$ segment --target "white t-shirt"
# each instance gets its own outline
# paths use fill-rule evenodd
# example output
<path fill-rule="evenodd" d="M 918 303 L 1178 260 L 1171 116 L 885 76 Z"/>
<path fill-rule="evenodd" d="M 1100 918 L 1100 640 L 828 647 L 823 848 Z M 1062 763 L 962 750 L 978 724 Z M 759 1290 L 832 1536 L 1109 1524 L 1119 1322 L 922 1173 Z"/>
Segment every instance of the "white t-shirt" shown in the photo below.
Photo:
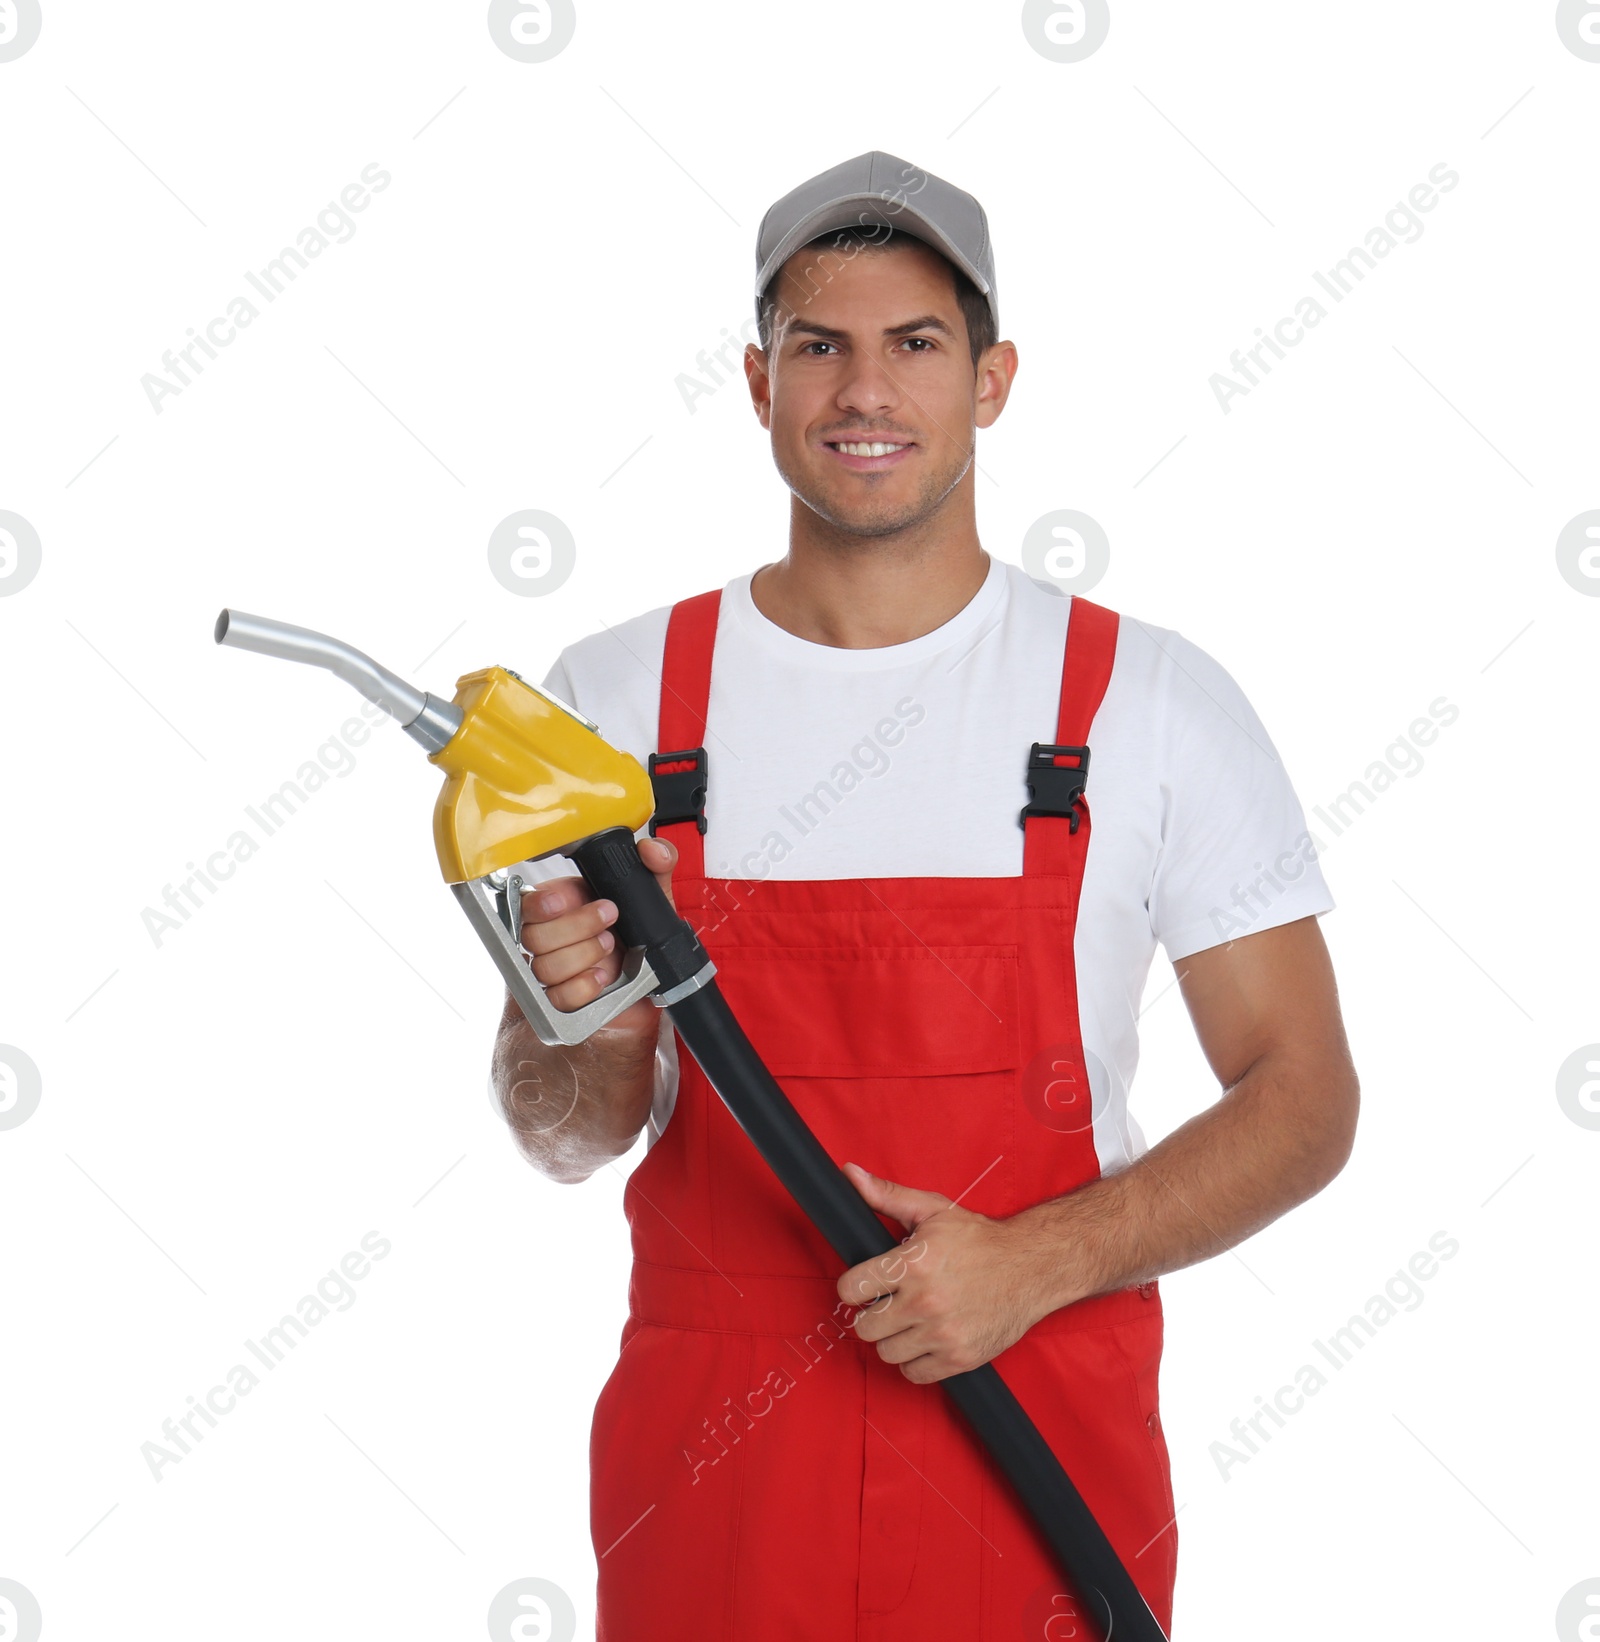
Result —
<path fill-rule="evenodd" d="M 1014 876 L 1022 873 L 1026 762 L 1031 743 L 1055 740 L 1069 598 L 992 556 L 985 581 L 968 605 L 942 626 L 906 643 L 871 649 L 834 648 L 797 637 L 763 617 L 749 594 L 753 571 L 726 584 L 721 601 L 705 735 L 709 772 L 705 858 L 708 877 L 814 879 L 902 876 Z M 1147 1148 L 1126 1104 L 1138 1059 L 1137 1014 L 1157 943 L 1172 961 L 1243 935 L 1333 908 L 1293 787 L 1260 720 L 1229 674 L 1181 635 L 1122 615 L 1111 681 L 1093 725 L 1087 797 L 1093 822 L 1075 938 L 1081 1028 L 1093 1093 L 1094 1132 L 1102 1173 L 1125 1166 Z M 605 740 L 644 761 L 656 745 L 667 607 L 663 606 L 566 647 L 543 684 L 598 725 Z M 653 1143 L 669 1118 L 678 1083 L 674 1038 L 664 1022 L 647 1143 Z M 531 865 L 530 878 L 571 875 L 574 866 L 560 855 Z"/>

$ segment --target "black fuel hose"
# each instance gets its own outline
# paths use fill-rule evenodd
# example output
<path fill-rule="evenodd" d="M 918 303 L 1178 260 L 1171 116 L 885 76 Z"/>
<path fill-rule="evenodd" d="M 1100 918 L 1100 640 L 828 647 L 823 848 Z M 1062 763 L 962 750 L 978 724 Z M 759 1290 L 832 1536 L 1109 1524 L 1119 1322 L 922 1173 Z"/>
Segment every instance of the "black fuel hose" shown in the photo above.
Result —
<path fill-rule="evenodd" d="M 778 1179 L 848 1268 L 900 1246 L 818 1141 L 756 1052 L 713 979 L 666 1005 L 676 1029 L 717 1093 Z M 1112 1545 L 1053 1451 L 992 1363 L 938 1381 L 1012 1485 L 1082 1600 L 1092 1607 L 1103 1636 L 1121 1642 L 1166 1642 L 1165 1634 Z M 564 852 L 575 862 L 595 896 L 610 898 L 619 909 L 614 932 L 625 947 L 644 946 L 666 994 L 700 974 L 708 960 L 704 949 L 639 857 L 633 837 L 625 828 L 611 828 Z"/>

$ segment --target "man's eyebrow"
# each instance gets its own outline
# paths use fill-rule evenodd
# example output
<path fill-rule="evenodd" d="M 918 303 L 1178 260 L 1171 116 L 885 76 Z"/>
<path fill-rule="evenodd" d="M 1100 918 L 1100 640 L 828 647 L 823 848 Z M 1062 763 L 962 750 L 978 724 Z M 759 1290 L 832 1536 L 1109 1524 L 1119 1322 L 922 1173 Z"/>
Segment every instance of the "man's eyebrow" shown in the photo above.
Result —
<path fill-rule="evenodd" d="M 951 327 L 936 315 L 928 314 L 885 329 L 882 334 L 887 337 L 902 336 L 929 329 L 936 330 L 953 339 L 955 335 Z M 837 341 L 848 339 L 849 333 L 798 317 L 792 317 L 784 328 L 791 333 L 800 333 Z"/>
<path fill-rule="evenodd" d="M 885 336 L 896 336 L 907 335 L 917 331 L 929 329 L 936 330 L 954 339 L 955 335 L 951 327 L 936 315 L 928 314 L 885 330 Z"/>

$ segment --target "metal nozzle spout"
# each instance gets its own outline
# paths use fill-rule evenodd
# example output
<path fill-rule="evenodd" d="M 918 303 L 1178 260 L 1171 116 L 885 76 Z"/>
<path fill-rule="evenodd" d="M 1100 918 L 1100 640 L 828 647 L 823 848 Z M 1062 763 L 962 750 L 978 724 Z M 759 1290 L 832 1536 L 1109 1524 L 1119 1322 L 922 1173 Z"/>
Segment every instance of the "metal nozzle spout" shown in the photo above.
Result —
<path fill-rule="evenodd" d="M 433 752 L 439 751 L 451 740 L 462 721 L 462 709 L 411 685 L 348 644 L 328 636 L 290 624 L 224 608 L 217 620 L 214 637 L 217 643 L 323 668 L 335 674 L 394 717 L 411 737 Z"/>

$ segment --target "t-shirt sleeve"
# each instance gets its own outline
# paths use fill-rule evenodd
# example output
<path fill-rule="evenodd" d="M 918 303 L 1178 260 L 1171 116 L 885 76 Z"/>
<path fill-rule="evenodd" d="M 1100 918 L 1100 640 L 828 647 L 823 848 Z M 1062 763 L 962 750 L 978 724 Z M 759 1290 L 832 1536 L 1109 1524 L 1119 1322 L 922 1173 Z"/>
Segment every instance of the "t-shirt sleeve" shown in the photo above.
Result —
<path fill-rule="evenodd" d="M 1162 651 L 1164 717 L 1162 754 L 1163 828 L 1150 902 L 1153 931 L 1172 961 L 1243 936 L 1331 910 L 1334 905 L 1318 861 L 1317 845 L 1284 765 L 1261 720 L 1231 675 L 1206 653 L 1176 633 L 1150 631 Z"/>

